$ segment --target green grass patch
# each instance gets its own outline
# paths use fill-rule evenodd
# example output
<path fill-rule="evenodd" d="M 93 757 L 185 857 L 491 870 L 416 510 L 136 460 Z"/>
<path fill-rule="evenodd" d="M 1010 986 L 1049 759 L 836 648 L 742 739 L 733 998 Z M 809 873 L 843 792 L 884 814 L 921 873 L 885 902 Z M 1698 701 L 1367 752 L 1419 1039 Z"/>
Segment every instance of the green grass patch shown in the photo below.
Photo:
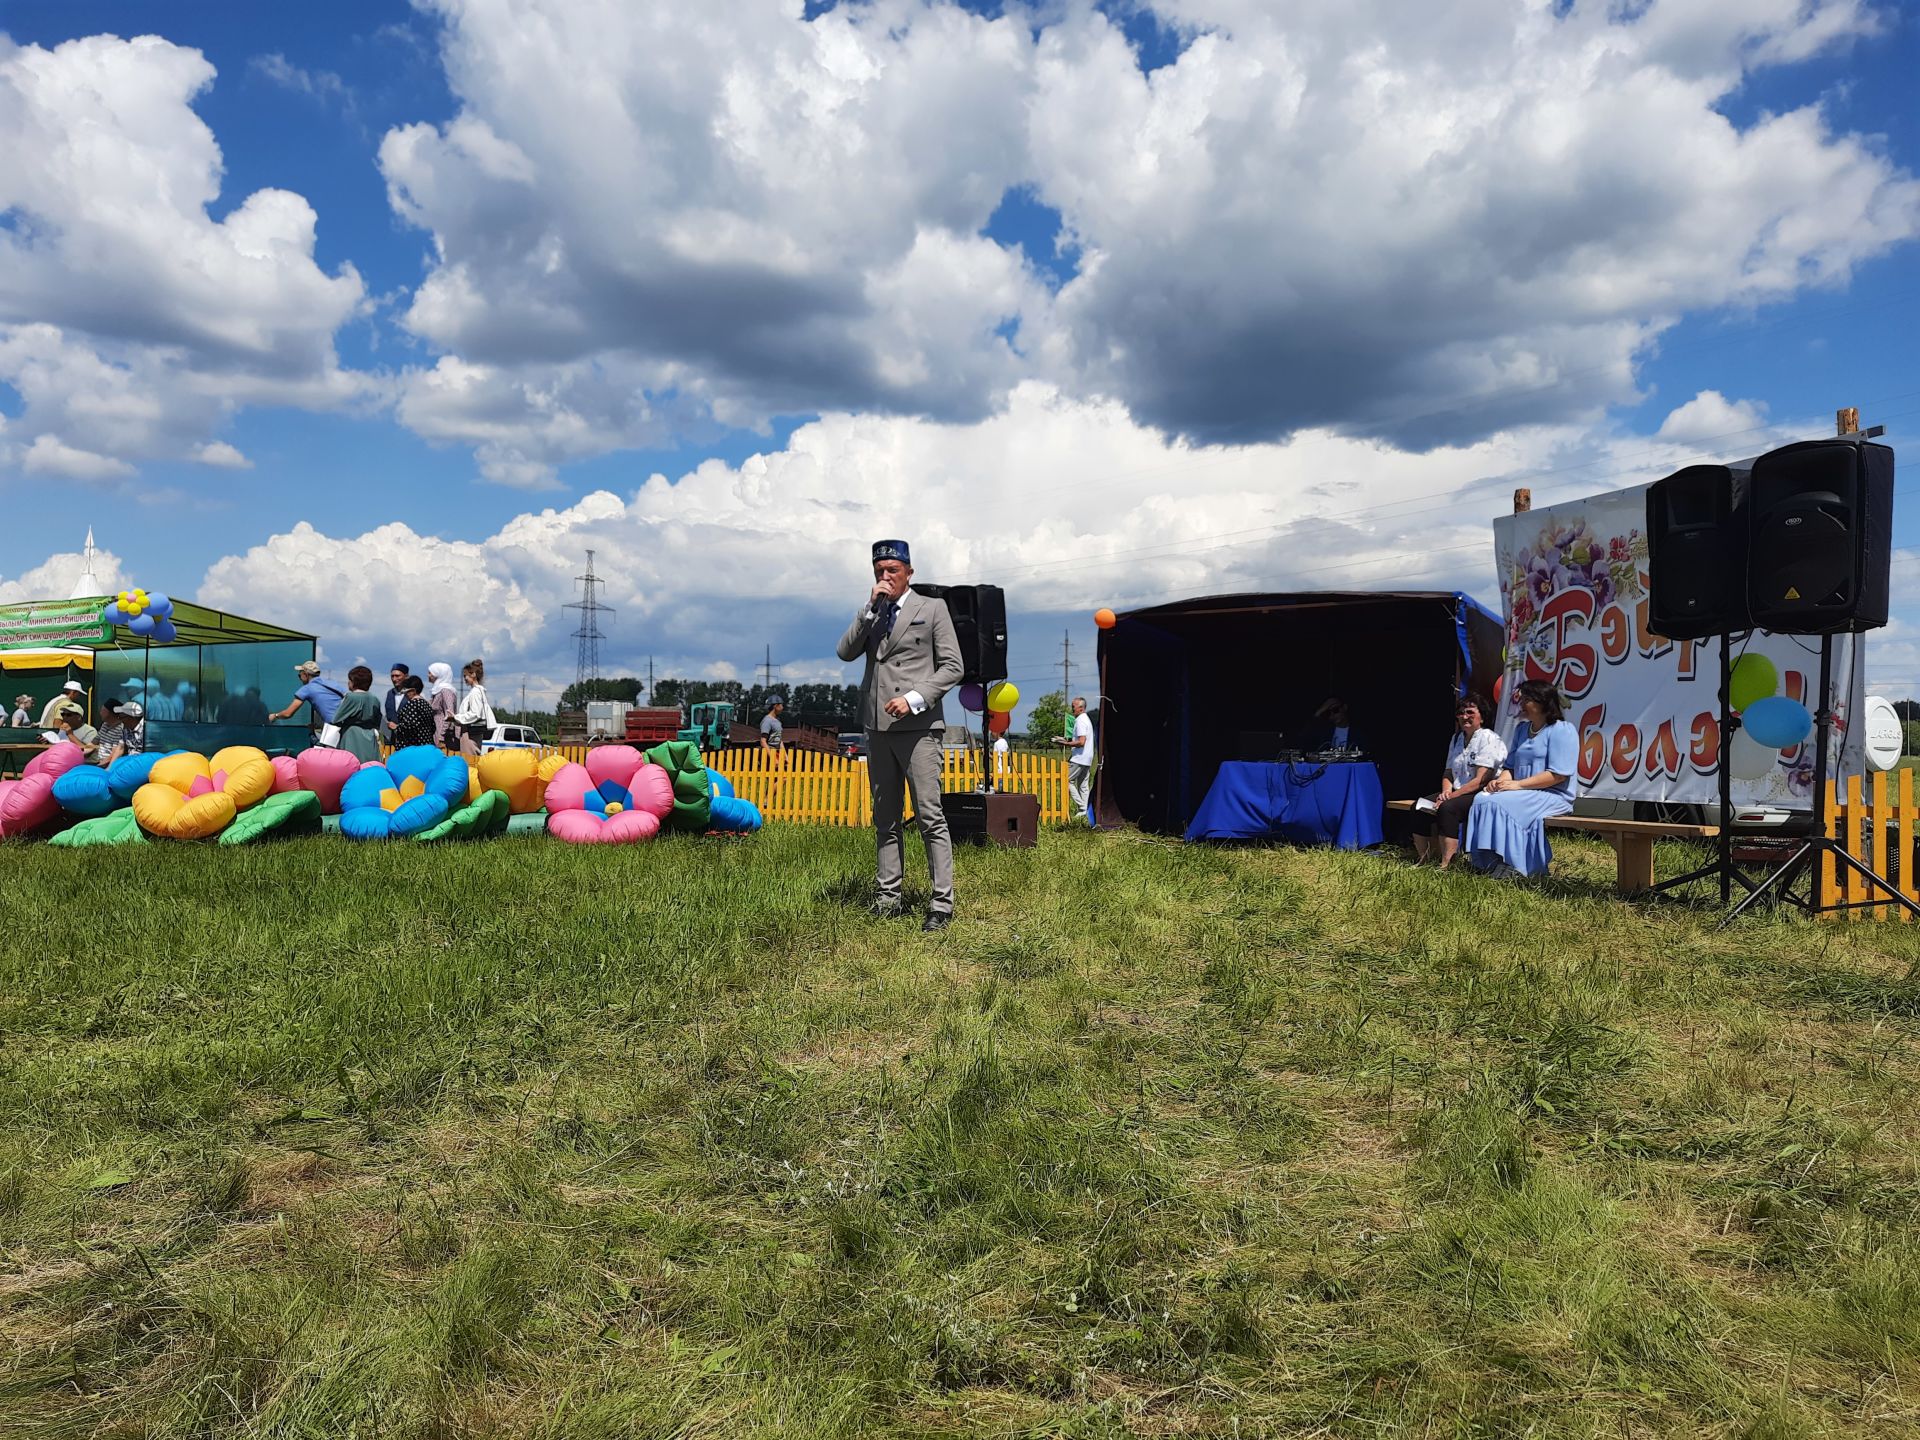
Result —
<path fill-rule="evenodd" d="M 872 851 L 867 834 L 780 826 L 758 837 L 591 851 L 526 837 L 450 849 L 297 840 L 243 851 L 155 845 L 134 860 L 6 844 L 0 866 L 0 1436 L 280 1437 L 951 1436 L 1759 1436 L 1915 1433 L 1920 1416 L 1920 926 L 1759 919 L 1719 933 L 1713 914 L 1613 900 L 1609 850 L 1565 839 L 1553 879 L 1527 887 L 1411 868 L 1396 856 L 1191 848 L 1124 835 L 1050 830 L 1037 851 L 964 851 L 959 924 L 938 937 L 864 914 Z"/>

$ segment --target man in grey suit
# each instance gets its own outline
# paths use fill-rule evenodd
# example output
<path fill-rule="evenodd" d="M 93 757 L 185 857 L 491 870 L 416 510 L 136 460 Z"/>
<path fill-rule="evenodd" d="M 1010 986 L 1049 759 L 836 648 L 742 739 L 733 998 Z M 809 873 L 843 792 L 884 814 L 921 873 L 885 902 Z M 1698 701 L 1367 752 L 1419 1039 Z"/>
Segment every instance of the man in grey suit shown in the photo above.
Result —
<path fill-rule="evenodd" d="M 861 685 L 861 714 L 868 741 L 868 770 L 878 854 L 876 916 L 900 915 L 904 865 L 903 784 L 911 790 L 915 814 L 927 851 L 932 893 L 923 929 L 937 932 L 951 923 L 954 902 L 952 845 L 941 801 L 940 762 L 944 733 L 943 696 L 961 681 L 964 666 L 956 634 L 946 603 L 921 596 L 908 589 L 913 571 L 907 542 L 883 539 L 871 548 L 875 582 L 869 598 L 838 644 L 837 655 L 847 663 L 864 654 L 866 663 Z"/>

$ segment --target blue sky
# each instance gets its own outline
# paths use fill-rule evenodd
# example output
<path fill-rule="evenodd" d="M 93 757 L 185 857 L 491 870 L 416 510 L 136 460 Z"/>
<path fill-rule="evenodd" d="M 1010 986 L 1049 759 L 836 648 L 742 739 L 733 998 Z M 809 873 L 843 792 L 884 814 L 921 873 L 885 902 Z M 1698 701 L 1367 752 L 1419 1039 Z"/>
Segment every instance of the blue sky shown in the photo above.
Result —
<path fill-rule="evenodd" d="M 156 153 L 197 115 L 219 148 L 215 227 L 261 190 L 299 195 L 315 214 L 311 251 L 234 301 L 270 313 L 279 338 L 247 361 L 151 346 L 158 321 L 93 319 L 84 305 L 14 299 L 0 323 L 56 325 L 73 349 L 139 375 L 157 412 L 217 391 L 204 426 L 86 438 L 88 408 L 0 383 L 6 435 L 50 438 L 36 460 L 0 458 L 11 522 L 0 534 L 0 579 L 27 576 L 92 526 L 131 578 L 308 618 L 336 654 L 491 645 L 538 684 L 570 678 L 560 601 L 578 548 L 604 526 L 639 628 L 622 646 L 743 669 L 766 639 L 802 679 L 823 672 L 864 527 L 927 527 L 940 570 L 1006 582 L 1018 613 L 1016 674 L 1034 683 L 1093 604 L 1254 585 L 1395 583 L 1394 546 L 1428 554 L 1418 582 L 1494 596 L 1484 521 L 1513 482 L 1569 494 L 1655 477 L 1667 462 L 1763 449 L 1854 403 L 1900 447 L 1920 416 L 1920 265 L 1909 180 L 1920 148 L 1912 17 L 1831 4 L 1840 38 L 1816 44 L 1791 6 L 1723 34 L 1641 20 L 1615 75 L 1586 95 L 1543 95 L 1521 65 L 1551 65 L 1605 32 L 1578 6 L 1544 40 L 1518 7 L 1474 6 L 1484 52 L 1512 44 L 1515 70 L 1462 78 L 1477 102 L 1552 111 L 1577 137 L 1562 157 L 1499 159 L 1495 130 L 1392 174 L 1396 149 L 1425 142 L 1414 106 L 1354 118 L 1352 79 L 1379 40 L 1398 79 L 1473 69 L 1438 25 L 1367 35 L 1370 6 L 1306 19 L 1277 37 L 1239 3 L 971 8 L 1002 27 L 890 0 L 888 31 L 824 7 L 744 26 L 736 46 L 689 33 L 667 11 L 609 6 L 605 41 L 574 51 L 582 95 L 536 74 L 541 44 L 581 44 L 530 0 L 491 20 L 461 4 L 171 5 L 10 1 L 0 27 L 19 50 L 152 33 L 211 62 L 215 78 L 139 122 Z M 1820 132 L 1781 137 L 1749 177 L 1717 164 L 1643 183 L 1631 96 L 1652 85 L 1648 122 L 1709 160 L 1779 117 L 1817 104 Z M 391 543 L 434 594 L 470 566 L 484 625 L 408 628 L 431 597 L 388 582 Z M 808 101 L 848 82 L 816 40 L 837 24 L 875 65 L 859 94 L 785 151 Z M 1288 127 L 1247 118 L 1276 103 L 1245 64 L 1278 44 L 1300 64 L 1309 96 Z M 569 508 L 601 489 L 627 503 L 651 473 L 675 482 L 705 463 L 709 485 L 600 516 Z M 8 231 L 62 233 L 55 201 L 9 197 Z M 1796 198 L 1777 176 L 1796 164 L 1851 177 L 1833 196 Z M 589 81 L 619 91 L 632 132 L 600 133 Z M 462 147 L 462 114 L 523 158 L 504 162 Z M 1889 674 L 1920 677 L 1920 652 L 1900 629 L 1885 646 Z M 1920 547 L 1919 490 L 1902 484 L 1897 543 Z M 204 444 L 233 447 L 251 469 L 186 459 Z M 710 582 L 665 557 L 711 544 Z M 42 97 L 50 167 L 68 112 Z M 358 298 L 309 299 L 350 267 Z M 703 269 L 700 248 L 738 244 L 743 258 Z M 781 75 L 816 60 L 826 67 L 789 96 Z M 1738 236 L 1714 262 L 1713 206 Z M 411 155 L 382 152 L 408 126 L 424 137 Z M 1164 128 L 1199 107 L 1203 123 L 1165 143 Z M 329 568 L 365 603 L 326 596 Z M 678 55 L 673 75 L 648 71 L 652 51 Z"/>

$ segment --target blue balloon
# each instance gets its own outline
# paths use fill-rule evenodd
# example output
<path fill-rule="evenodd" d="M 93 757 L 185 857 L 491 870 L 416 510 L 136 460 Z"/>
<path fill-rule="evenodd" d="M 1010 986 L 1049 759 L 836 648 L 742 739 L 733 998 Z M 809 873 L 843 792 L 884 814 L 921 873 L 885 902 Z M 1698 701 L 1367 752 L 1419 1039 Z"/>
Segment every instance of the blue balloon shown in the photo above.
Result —
<path fill-rule="evenodd" d="M 170 642 L 176 638 L 177 630 L 171 619 L 158 618 L 153 621 L 153 626 L 150 639 L 163 643 Z"/>
<path fill-rule="evenodd" d="M 103 609 L 103 617 L 107 622 L 116 626 L 126 624 L 128 618 L 119 605 L 118 600 L 109 602 Z"/>
<path fill-rule="evenodd" d="M 153 635 L 157 622 L 151 615 L 144 612 L 130 620 L 128 627 L 134 634 L 145 637 Z"/>
<path fill-rule="evenodd" d="M 1743 727 L 1754 740 L 1770 749 L 1785 750 L 1796 746 L 1811 734 L 1814 722 L 1812 714 L 1806 706 L 1783 696 L 1775 696 L 1753 702 L 1741 716 Z"/>
<path fill-rule="evenodd" d="M 167 595 L 158 592 L 149 594 L 147 611 L 152 614 L 158 619 L 167 619 L 172 615 L 173 603 Z"/>

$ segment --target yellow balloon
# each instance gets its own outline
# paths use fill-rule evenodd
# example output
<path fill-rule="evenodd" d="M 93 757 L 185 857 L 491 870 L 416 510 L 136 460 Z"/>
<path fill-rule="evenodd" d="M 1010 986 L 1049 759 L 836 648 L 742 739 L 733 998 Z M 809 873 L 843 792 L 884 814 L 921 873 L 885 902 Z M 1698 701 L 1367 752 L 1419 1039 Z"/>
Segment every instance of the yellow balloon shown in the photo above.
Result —
<path fill-rule="evenodd" d="M 1018 704 L 1020 693 L 1017 687 L 1009 681 L 1001 681 L 989 688 L 986 698 L 988 710 L 995 713 L 1008 713 Z"/>

